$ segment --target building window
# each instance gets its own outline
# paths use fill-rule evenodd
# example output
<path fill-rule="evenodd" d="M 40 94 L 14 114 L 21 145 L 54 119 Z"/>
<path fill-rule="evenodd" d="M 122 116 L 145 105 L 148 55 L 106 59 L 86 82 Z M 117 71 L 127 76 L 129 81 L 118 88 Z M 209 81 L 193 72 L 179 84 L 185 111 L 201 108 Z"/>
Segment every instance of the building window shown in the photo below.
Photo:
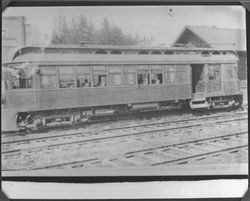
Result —
<path fill-rule="evenodd" d="M 124 79 L 124 84 L 127 85 L 136 85 L 136 66 L 124 66 L 124 71 L 123 75 Z"/>
<path fill-rule="evenodd" d="M 74 71 L 73 67 L 59 67 L 59 87 L 62 88 L 73 88 L 75 84 L 74 83 Z"/>
<path fill-rule="evenodd" d="M 122 67 L 116 66 L 111 66 L 113 67 L 108 67 L 109 77 L 109 81 L 108 85 L 111 86 L 118 86 L 122 85 Z"/>
<path fill-rule="evenodd" d="M 91 68 L 88 66 L 77 66 L 76 70 L 77 70 L 76 74 L 77 78 L 77 87 L 91 87 Z"/>
<path fill-rule="evenodd" d="M 56 88 L 56 68 L 51 67 L 41 68 L 40 71 L 40 80 L 41 88 L 45 89 Z"/>
<path fill-rule="evenodd" d="M 175 81 L 175 65 L 166 65 L 164 66 L 165 78 L 165 83 L 174 83 Z"/>
<path fill-rule="evenodd" d="M 187 81 L 187 65 L 176 65 L 176 83 L 186 83 Z"/>
<path fill-rule="evenodd" d="M 162 84 L 163 80 L 162 68 L 161 65 L 154 65 L 152 66 L 151 67 L 151 84 Z"/>
<path fill-rule="evenodd" d="M 137 77 L 139 86 L 140 85 L 147 85 L 149 84 L 150 72 L 149 66 L 145 65 L 141 65 L 143 66 L 138 66 L 138 72 Z"/>
<path fill-rule="evenodd" d="M 93 81 L 94 87 L 103 87 L 107 85 L 107 75 L 105 66 L 94 66 L 93 69 Z"/>

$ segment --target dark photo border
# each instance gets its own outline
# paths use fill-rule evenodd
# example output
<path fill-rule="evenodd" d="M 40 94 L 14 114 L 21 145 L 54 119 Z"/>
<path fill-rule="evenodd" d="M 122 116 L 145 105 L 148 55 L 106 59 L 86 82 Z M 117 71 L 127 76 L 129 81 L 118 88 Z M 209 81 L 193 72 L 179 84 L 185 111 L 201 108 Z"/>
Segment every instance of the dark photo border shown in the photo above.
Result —
<path fill-rule="evenodd" d="M 2 13 L 6 7 L 14 7 L 47 6 L 106 6 L 104 5 L 113 6 L 118 6 L 125 5 L 129 6 L 148 5 L 166 5 L 164 6 L 173 5 L 181 5 L 185 6 L 192 5 L 200 5 L 204 6 L 208 5 L 212 6 L 231 5 L 240 5 L 244 6 L 246 11 L 246 15 L 247 47 L 247 58 L 248 65 L 250 62 L 250 42 L 249 38 L 250 30 L 250 2 L 243 0 L 212 0 L 208 1 L 204 0 L 192 0 L 188 1 L 182 0 L 135 0 L 136 1 L 130 0 L 117 1 L 113 0 L 105 1 L 107 0 L 92 0 L 94 1 L 86 0 L 20 0 L 2 0 Z M 191 181 L 219 179 L 249 179 L 250 169 L 247 175 L 196 175 L 188 176 L 190 175 L 172 176 L 98 176 L 76 177 L 39 177 L 35 176 L 23 177 L 22 176 L 14 177 L 7 176 L 1 177 L 1 181 L 9 181 L 32 182 L 47 182 L 70 183 L 96 183 L 119 182 L 137 182 L 160 181 Z M 241 198 L 224 198 L 219 200 L 241 200 Z M 247 197 L 242 198 L 242 200 L 250 200 L 249 195 L 249 189 L 246 195 Z M 163 200 L 192 200 L 190 199 L 169 199 L 167 198 Z M 195 199 L 198 200 L 217 200 L 216 197 L 212 199 L 209 198 L 205 199 Z M 4 200 L 4 195 L 0 195 L 0 200 Z M 247 68 L 248 81 L 249 79 L 249 69 Z M 249 84 L 248 86 L 248 100 L 249 98 Z M 248 189 L 250 185 L 249 180 L 248 180 Z M 248 145 L 250 141 L 248 137 Z M 249 151 L 248 154 L 249 157 Z"/>

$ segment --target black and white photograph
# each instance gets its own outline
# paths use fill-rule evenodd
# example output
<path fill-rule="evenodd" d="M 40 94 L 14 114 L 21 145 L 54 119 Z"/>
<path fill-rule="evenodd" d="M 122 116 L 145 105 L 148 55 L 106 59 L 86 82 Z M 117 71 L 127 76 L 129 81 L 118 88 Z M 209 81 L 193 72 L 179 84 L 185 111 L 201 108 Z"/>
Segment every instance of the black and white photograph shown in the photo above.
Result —
<path fill-rule="evenodd" d="M 248 111 L 247 88 L 246 16 L 244 7 L 240 6 L 73 6 L 59 7 L 9 7 L 2 12 L 2 30 L 1 125 L 1 170 L 3 176 L 132 176 L 206 175 L 248 174 Z"/>

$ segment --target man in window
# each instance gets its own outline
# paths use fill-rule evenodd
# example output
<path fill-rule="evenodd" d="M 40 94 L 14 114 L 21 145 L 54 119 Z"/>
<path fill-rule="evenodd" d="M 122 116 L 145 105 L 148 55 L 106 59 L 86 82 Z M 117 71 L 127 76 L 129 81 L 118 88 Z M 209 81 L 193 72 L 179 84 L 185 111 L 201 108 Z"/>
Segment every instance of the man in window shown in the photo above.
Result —
<path fill-rule="evenodd" d="M 148 84 L 148 80 L 147 77 L 144 77 L 143 80 L 143 85 L 147 85 Z"/>
<path fill-rule="evenodd" d="M 90 83 L 88 79 L 85 79 L 83 84 L 82 82 L 82 86 L 85 87 L 90 87 Z"/>
<path fill-rule="evenodd" d="M 100 76 L 100 85 L 98 85 L 102 87 L 106 86 L 106 76 Z"/>

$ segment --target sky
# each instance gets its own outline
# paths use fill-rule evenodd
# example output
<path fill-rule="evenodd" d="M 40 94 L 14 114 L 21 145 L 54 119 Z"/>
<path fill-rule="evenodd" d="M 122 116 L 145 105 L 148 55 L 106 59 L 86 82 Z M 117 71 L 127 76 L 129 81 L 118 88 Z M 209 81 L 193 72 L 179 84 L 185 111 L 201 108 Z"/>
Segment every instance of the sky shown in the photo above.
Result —
<path fill-rule="evenodd" d="M 221 28 L 236 28 L 245 29 L 245 11 L 243 7 L 239 6 L 89 6 L 85 7 L 9 7 L 1 14 L 4 16 L 25 16 L 28 23 L 39 28 L 41 32 L 46 33 L 50 36 L 54 25 L 54 18 L 60 15 L 65 15 L 69 22 L 72 17 L 76 17 L 83 14 L 89 20 L 98 28 L 105 17 L 114 25 L 118 26 L 126 33 L 133 34 L 137 34 L 142 37 L 146 37 L 150 38 L 152 35 L 155 40 L 152 45 L 159 45 L 170 46 L 186 25 L 205 26 L 213 26 Z"/>

